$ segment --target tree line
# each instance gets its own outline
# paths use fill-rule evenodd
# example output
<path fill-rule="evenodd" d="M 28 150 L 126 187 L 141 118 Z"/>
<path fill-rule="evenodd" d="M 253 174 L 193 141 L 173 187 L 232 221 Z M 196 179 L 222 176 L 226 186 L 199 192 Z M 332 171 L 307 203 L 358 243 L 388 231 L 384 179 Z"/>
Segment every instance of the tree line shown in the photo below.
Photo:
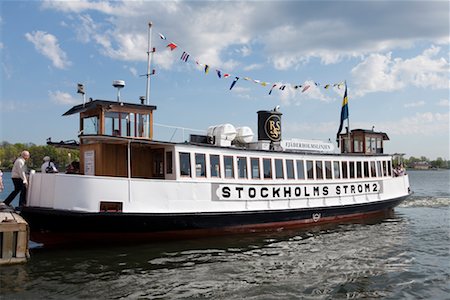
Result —
<path fill-rule="evenodd" d="M 47 145 L 43 146 L 30 143 L 21 143 L 11 144 L 5 141 L 0 143 L 0 169 L 3 171 L 10 171 L 16 158 L 19 157 L 22 151 L 26 150 L 30 152 L 30 158 L 27 163 L 29 169 L 40 170 L 44 157 L 47 156 L 54 162 L 60 172 L 64 172 L 69 164 L 73 161 L 79 161 L 79 150 L 59 148 Z"/>
<path fill-rule="evenodd" d="M 418 157 L 411 156 L 410 158 L 404 159 L 404 163 L 406 167 L 412 168 L 416 163 L 424 163 L 428 164 L 432 168 L 440 168 L 449 169 L 450 167 L 450 160 L 444 160 L 441 156 L 434 160 L 431 160 L 424 156 Z"/>

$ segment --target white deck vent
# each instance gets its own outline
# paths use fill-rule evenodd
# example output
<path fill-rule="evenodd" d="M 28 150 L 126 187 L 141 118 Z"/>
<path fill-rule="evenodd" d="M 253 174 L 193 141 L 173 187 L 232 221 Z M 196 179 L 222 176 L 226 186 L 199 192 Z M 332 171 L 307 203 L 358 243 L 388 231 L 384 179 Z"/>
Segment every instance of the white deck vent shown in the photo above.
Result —
<path fill-rule="evenodd" d="M 252 142 L 253 140 L 254 134 L 251 128 L 247 126 L 242 126 L 244 127 L 240 127 L 236 128 L 236 136 L 235 141 L 241 144 L 247 144 Z"/>
<path fill-rule="evenodd" d="M 234 126 L 230 124 L 222 124 L 220 125 L 210 126 L 207 131 L 207 135 L 209 142 L 218 146 L 223 146 L 227 147 L 231 146 L 231 142 L 235 139 L 236 135 L 236 130 Z"/>

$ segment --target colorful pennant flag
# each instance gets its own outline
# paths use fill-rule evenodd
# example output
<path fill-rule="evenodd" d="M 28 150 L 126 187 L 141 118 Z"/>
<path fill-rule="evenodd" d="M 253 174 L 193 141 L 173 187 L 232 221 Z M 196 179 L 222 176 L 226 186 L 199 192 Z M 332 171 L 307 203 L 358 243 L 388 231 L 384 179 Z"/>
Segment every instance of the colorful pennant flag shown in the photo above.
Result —
<path fill-rule="evenodd" d="M 310 87 L 310 85 L 306 85 L 306 87 L 305 85 L 302 91 L 302 93 L 309 89 Z"/>
<path fill-rule="evenodd" d="M 221 78 L 222 77 L 221 72 L 220 70 L 216 69 L 216 72 L 219 78 Z"/>
<path fill-rule="evenodd" d="M 183 53 L 180 59 L 186 62 L 187 62 L 188 59 L 190 55 L 186 52 L 183 52 Z"/>
<path fill-rule="evenodd" d="M 349 118 L 348 101 L 347 90 L 347 86 L 345 82 L 345 90 L 342 105 L 341 112 L 340 125 L 337 134 L 337 141 L 339 138 L 339 134 L 341 133 L 343 126 L 344 120 Z"/>
<path fill-rule="evenodd" d="M 269 93 L 270 96 L 272 92 L 272 91 L 276 86 L 276 84 L 274 84 L 270 90 Z"/>
<path fill-rule="evenodd" d="M 230 87 L 230 91 L 231 90 L 239 79 L 239 77 L 235 77 L 235 78 Z"/>
<path fill-rule="evenodd" d="M 161 39 L 166 40 L 166 38 L 163 34 L 159 33 L 158 33 Z"/>
<path fill-rule="evenodd" d="M 166 46 L 169 47 L 171 51 L 172 51 L 177 48 L 177 45 L 176 44 L 171 42 L 172 43 L 170 43 Z"/>
<path fill-rule="evenodd" d="M 207 65 L 206 64 L 204 70 L 205 74 L 208 74 L 209 70 L 209 66 Z"/>

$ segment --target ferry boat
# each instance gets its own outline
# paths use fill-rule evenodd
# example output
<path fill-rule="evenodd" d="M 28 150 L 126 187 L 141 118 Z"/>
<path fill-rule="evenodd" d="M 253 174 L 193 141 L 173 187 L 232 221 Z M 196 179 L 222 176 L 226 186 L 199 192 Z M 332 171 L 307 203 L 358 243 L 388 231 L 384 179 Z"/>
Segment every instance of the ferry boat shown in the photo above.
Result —
<path fill-rule="evenodd" d="M 340 135 L 340 152 L 330 143 L 296 139 L 282 140 L 282 114 L 278 109 L 257 111 L 258 130 L 256 141 L 249 127 L 234 128 L 230 123 L 209 127 L 206 135 L 191 135 L 187 142 L 169 142 L 155 140 L 153 118 L 156 106 L 146 104 L 142 101 L 135 103 L 124 102 L 123 101 L 91 100 L 73 107 L 63 115 L 79 114 L 80 134 L 78 143 L 70 143 L 70 147 L 78 147 L 80 152 L 80 170 L 75 174 L 58 173 L 54 174 L 31 173 L 26 204 L 20 213 L 30 224 L 32 240 L 46 246 L 64 242 L 87 241 L 101 241 L 152 240 L 238 232 L 269 230 L 365 218 L 386 213 L 402 202 L 410 193 L 408 175 L 397 176 L 393 171 L 393 156 L 383 153 L 384 143 L 389 139 L 386 133 L 360 129 L 351 130 Z"/>

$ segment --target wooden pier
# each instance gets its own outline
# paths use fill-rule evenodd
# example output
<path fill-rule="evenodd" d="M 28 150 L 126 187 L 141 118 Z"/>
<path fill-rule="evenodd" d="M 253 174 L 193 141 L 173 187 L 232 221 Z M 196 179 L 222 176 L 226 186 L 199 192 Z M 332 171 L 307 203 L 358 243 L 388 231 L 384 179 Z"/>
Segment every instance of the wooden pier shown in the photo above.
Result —
<path fill-rule="evenodd" d="M 0 212 L 0 265 L 23 263 L 30 257 L 28 244 L 29 240 L 29 227 L 27 222 L 18 214 L 11 209 L 2 209 Z"/>

